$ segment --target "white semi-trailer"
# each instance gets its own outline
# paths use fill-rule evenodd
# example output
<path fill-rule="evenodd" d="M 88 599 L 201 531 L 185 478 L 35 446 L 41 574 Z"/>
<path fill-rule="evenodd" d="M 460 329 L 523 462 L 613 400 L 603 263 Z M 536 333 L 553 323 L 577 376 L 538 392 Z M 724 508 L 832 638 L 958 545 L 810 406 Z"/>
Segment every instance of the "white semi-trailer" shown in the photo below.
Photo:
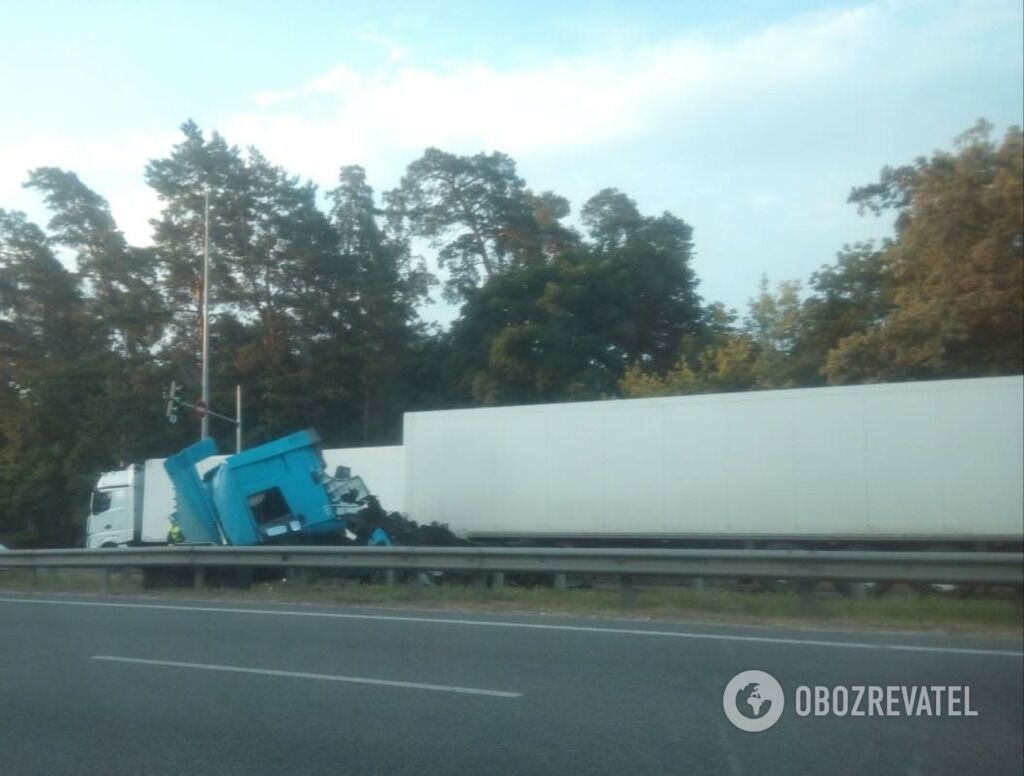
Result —
<path fill-rule="evenodd" d="M 1021 544 L 1024 507 L 1024 378 L 1006 377 L 429 412 L 407 413 L 404 425 L 405 511 L 420 524 L 438 521 L 481 542 L 596 543 L 613 544 L 652 543 L 795 546 L 962 546 L 978 548 Z"/>

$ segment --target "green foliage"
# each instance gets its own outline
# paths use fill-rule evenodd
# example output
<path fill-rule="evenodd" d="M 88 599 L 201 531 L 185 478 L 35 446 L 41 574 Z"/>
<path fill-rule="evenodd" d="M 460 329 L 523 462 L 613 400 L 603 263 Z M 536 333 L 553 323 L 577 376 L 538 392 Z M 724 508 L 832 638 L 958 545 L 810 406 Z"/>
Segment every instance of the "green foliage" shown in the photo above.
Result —
<path fill-rule="evenodd" d="M 703 332 L 703 318 L 693 272 L 689 265 L 692 247 L 690 226 L 667 213 L 657 218 L 641 217 L 632 201 L 615 190 L 604 190 L 584 207 L 584 218 L 592 239 L 552 260 L 520 265 L 488 280 L 480 289 L 469 291 L 459 319 L 453 327 L 453 347 L 467 397 L 484 404 L 522 403 L 598 398 L 614 393 L 629 363 L 672 364 L 682 338 Z M 616 211 L 629 213 L 628 223 L 613 223 Z"/>
<path fill-rule="evenodd" d="M 595 194 L 579 211 L 580 232 L 567 224 L 571 203 L 554 192 L 532 192 L 511 158 L 498 152 L 464 157 L 431 148 L 409 166 L 399 187 L 377 199 L 361 166 L 342 167 L 336 187 L 322 195 L 252 149 L 241 150 L 189 121 L 167 156 L 149 162 L 144 175 L 162 203 L 150 248 L 129 245 L 104 200 L 72 172 L 46 166 L 30 172 L 26 186 L 39 193 L 51 216 L 44 230 L 19 213 L 0 210 L 0 540 L 15 546 L 69 546 L 80 540 L 89 491 L 99 472 L 171 452 L 196 439 L 196 423 L 166 424 L 159 392 L 174 378 L 198 397 L 205 198 L 210 206 L 212 406 L 231 415 L 236 384 L 244 385 L 247 446 L 311 425 L 333 446 L 399 442 L 403 411 L 463 406 L 786 388 L 840 382 L 1021 372 L 1024 141 L 1014 128 L 996 145 L 983 122 L 958 139 L 955 150 L 882 171 L 879 182 L 853 190 L 849 200 L 864 212 L 896 211 L 896 233 L 889 242 L 848 245 L 805 283 L 763 281 L 742 318 L 718 304 L 703 305 L 692 266 L 693 228 L 671 213 L 646 216 L 627 195 L 610 187 Z M 449 331 L 424 324 L 418 314 L 436 281 L 413 248 L 430 243 L 446 276 L 442 292 L 461 309 Z M 233 449 L 233 428 L 211 423 L 222 449 Z"/>
<path fill-rule="evenodd" d="M 999 145 L 990 139 L 991 125 L 982 121 L 957 139 L 955 153 L 939 152 L 900 168 L 884 167 L 877 183 L 853 189 L 849 199 L 863 214 L 896 210 L 895 236 L 878 247 L 868 242 L 843 247 L 835 262 L 812 274 L 805 299 L 796 281 L 782 282 L 773 293 L 764 278 L 759 295 L 751 300 L 744 328 L 716 334 L 717 341 L 693 339 L 684 343 L 680 360 L 667 369 L 653 370 L 640 363 L 630 368 L 619 387 L 625 396 L 644 396 L 755 388 L 797 387 L 836 383 L 1020 374 L 1024 369 L 1024 136 L 1018 128 L 1010 128 Z M 599 232 L 602 240 L 615 242 L 629 225 L 634 214 L 605 200 L 593 209 L 608 224 Z"/>
<path fill-rule="evenodd" d="M 983 121 L 957 139 L 956 153 L 939 152 L 898 169 L 885 168 L 878 183 L 852 190 L 850 200 L 875 213 L 889 208 L 897 210 L 897 237 L 883 248 L 887 298 L 891 306 L 883 320 L 843 339 L 829 355 L 826 370 L 831 382 L 852 382 L 1021 373 L 1024 368 L 1024 193 L 1024 134 L 1012 127 L 998 145 L 990 139 L 992 126 Z"/>
<path fill-rule="evenodd" d="M 566 257 L 553 263 L 522 267 L 492 278 L 481 289 L 470 292 L 452 331 L 453 353 L 463 390 L 471 401 L 486 404 L 528 403 L 573 398 L 594 398 L 613 388 L 616 363 L 622 360 L 618 347 L 608 341 L 607 315 L 613 314 L 608 297 L 610 288 L 607 266 L 580 257 Z"/>
<path fill-rule="evenodd" d="M 449 301 L 460 301 L 482 282 L 517 266 L 542 260 L 548 250 L 558 250 L 571 235 L 558 222 L 568 211 L 566 201 L 548 192 L 537 197 L 528 191 L 516 172 L 515 162 L 505 154 L 499 153 L 458 156 L 429 147 L 421 158 L 410 164 L 399 188 L 387 195 L 392 225 L 417 237 L 429 238 L 436 249 L 439 265 L 450 272 L 444 294 Z"/>
<path fill-rule="evenodd" d="M 19 214 L 0 210 L 0 515 L 5 517 L 0 527 L 20 543 L 57 542 L 74 537 L 73 515 L 68 508 L 75 494 L 80 493 L 82 472 L 102 454 L 102 446 L 92 447 L 86 442 L 104 419 L 106 409 L 96 403 L 89 389 L 102 384 L 108 373 L 102 360 L 97 357 L 97 332 L 88 317 L 74 278 L 54 256 L 42 231 Z"/>

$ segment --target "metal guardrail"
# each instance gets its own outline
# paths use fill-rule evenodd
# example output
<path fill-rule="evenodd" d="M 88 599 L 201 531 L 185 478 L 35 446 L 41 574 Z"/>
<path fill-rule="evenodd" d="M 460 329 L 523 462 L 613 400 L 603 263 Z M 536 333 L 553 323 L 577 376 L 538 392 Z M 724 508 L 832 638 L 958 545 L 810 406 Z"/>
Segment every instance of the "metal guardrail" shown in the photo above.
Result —
<path fill-rule="evenodd" d="M 966 583 L 1021 586 L 1024 582 L 1024 554 L 1015 552 L 922 552 L 782 550 L 632 549 L 429 547 L 257 547 L 177 546 L 173 547 L 12 551 L 0 553 L 0 568 L 119 568 L 190 567 L 197 570 L 216 567 L 283 568 L 322 568 L 360 570 L 491 572 L 711 578 L 807 579 L 894 582 Z"/>

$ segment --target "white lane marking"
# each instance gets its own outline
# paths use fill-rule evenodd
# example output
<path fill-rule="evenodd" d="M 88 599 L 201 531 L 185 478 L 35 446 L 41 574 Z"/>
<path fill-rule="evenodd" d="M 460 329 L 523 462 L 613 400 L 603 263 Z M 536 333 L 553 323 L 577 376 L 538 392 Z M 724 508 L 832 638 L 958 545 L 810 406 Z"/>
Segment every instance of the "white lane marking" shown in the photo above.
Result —
<path fill-rule="evenodd" d="M 221 665 L 147 659 L 102 655 L 93 655 L 93 660 L 167 667 L 173 667 L 279 677 L 309 679 L 350 683 L 436 691 L 506 698 L 521 698 L 523 693 L 391 680 L 302 672 L 251 668 Z"/>
<path fill-rule="evenodd" d="M 177 605 L 52 600 L 48 599 L 20 599 L 0 597 L 0 603 L 47 604 L 58 605 L 238 614 L 305 617 L 356 620 L 406 622 L 557 631 L 662 637 L 689 639 L 856 649 L 872 649 L 907 652 L 994 656 L 1019 658 L 1024 657 L 1024 651 L 857 642 L 705 633 L 531 623 L 469 620 L 465 619 L 343 613 L 191 606 Z"/>

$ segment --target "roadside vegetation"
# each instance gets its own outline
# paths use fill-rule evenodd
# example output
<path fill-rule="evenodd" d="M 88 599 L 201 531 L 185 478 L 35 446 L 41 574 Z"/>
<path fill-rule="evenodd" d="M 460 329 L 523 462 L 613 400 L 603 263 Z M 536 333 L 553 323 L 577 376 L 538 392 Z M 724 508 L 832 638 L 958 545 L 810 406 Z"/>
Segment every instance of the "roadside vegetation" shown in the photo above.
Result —
<path fill-rule="evenodd" d="M 459 155 L 431 147 L 409 165 L 396 188 L 376 194 L 362 166 L 340 168 L 336 188 L 321 193 L 260 155 L 187 121 L 177 144 L 145 166 L 144 178 L 162 205 L 148 247 L 129 244 L 105 199 L 72 171 L 45 166 L 30 171 L 25 185 L 40 196 L 51 216 L 45 225 L 0 205 L 0 541 L 12 548 L 71 547 L 82 541 L 89 494 L 98 473 L 181 449 L 195 438 L 192 423 L 167 424 L 160 392 L 174 379 L 198 395 L 204 192 L 209 192 L 210 220 L 212 407 L 230 408 L 237 383 L 246 387 L 246 447 L 312 426 L 330 448 L 397 443 L 404 411 L 1012 374 L 1022 373 L 1024 290 L 1024 134 L 1015 126 L 998 135 L 981 120 L 955 140 L 952 148 L 883 169 L 874 182 L 852 188 L 847 201 L 865 215 L 893 219 L 891 239 L 841 246 L 808 279 L 766 278 L 740 312 L 703 296 L 694 264 L 702 228 L 673 213 L 647 213 L 625 192 L 606 187 L 581 203 L 529 187 L 511 157 L 499 152 Z M 459 312 L 446 330 L 424 321 L 424 311 L 441 296 Z M 230 447 L 230 427 L 213 427 L 222 447 Z"/>

